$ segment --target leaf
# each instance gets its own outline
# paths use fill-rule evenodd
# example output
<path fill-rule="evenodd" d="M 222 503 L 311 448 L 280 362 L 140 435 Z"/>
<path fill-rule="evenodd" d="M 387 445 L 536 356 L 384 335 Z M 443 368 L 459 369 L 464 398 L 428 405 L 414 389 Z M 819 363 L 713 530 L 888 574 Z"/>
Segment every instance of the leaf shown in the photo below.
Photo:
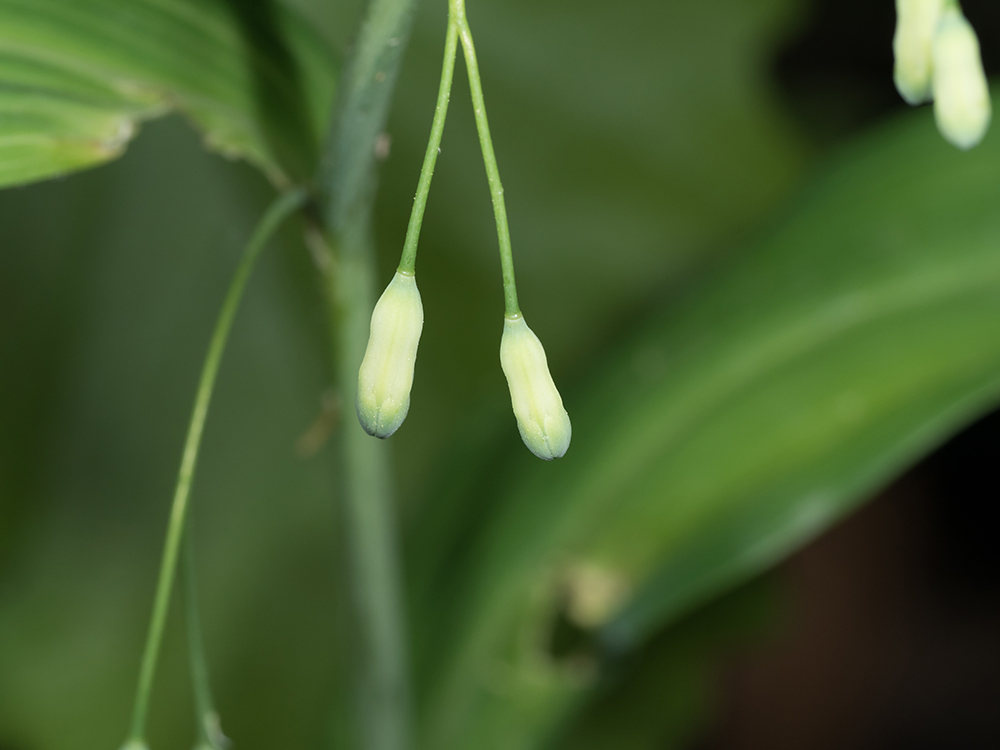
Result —
<path fill-rule="evenodd" d="M 630 648 L 701 601 L 761 571 L 844 515 L 874 489 L 997 400 L 1000 386 L 1000 227 L 994 199 L 1000 189 L 1000 139 L 992 136 L 971 153 L 960 153 L 941 143 L 926 112 L 878 133 L 840 155 L 800 196 L 790 211 L 766 237 L 706 278 L 615 353 L 581 389 L 564 393 L 574 426 L 574 442 L 565 459 L 546 465 L 518 450 L 477 492 L 460 478 L 442 502 L 476 503 L 477 523 L 457 537 L 437 537 L 440 564 L 427 587 L 417 590 L 428 694 L 423 727 L 425 747 L 537 747 L 580 696 L 587 682 L 549 654 L 552 621 L 563 606 L 612 651 Z"/>
<path fill-rule="evenodd" d="M 291 12 L 266 0 L 247 2 L 225 0 L 0 0 L 0 186 L 22 184 L 105 162 L 120 155 L 141 122 L 176 109 L 190 117 L 203 132 L 207 146 L 228 156 L 247 159 L 278 183 L 311 177 L 318 135 L 324 127 L 333 97 L 334 64 L 330 51 L 310 27 Z"/>

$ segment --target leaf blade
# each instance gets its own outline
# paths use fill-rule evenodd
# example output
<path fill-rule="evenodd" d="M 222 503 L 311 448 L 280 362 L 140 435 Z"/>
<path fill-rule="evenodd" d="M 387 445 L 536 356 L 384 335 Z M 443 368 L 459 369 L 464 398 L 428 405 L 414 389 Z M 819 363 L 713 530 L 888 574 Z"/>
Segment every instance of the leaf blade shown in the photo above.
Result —
<path fill-rule="evenodd" d="M 588 565 L 613 582 L 595 633 L 612 649 L 629 647 L 711 595 L 754 574 L 831 524 L 873 489 L 997 399 L 1000 389 L 1000 223 L 991 204 L 1000 187 L 1000 143 L 992 138 L 974 155 L 952 153 L 936 142 L 928 119 L 916 117 L 853 148 L 819 177 L 767 237 L 704 281 L 604 364 L 602 373 L 567 403 L 574 420 L 574 449 L 556 466 L 538 466 L 516 454 L 493 484 L 500 503 L 437 581 L 443 615 L 430 626 L 439 632 L 426 738 L 431 746 L 482 742 L 500 727 L 521 726 L 520 741 L 535 747 L 581 693 L 579 679 L 545 654 L 546 630 L 560 604 L 587 593 L 574 570 Z M 506 677 L 502 689 L 482 677 L 501 666 Z"/>
<path fill-rule="evenodd" d="M 207 146 L 233 158 L 246 158 L 279 184 L 308 178 L 313 156 L 310 150 L 333 102 L 334 66 L 330 50 L 306 24 L 283 8 L 264 3 L 280 55 L 250 39 L 248 16 L 239 5 L 220 0 L 202 3 L 181 0 L 4 0 L 0 2 L 0 112 L 19 108 L 27 116 L 4 126 L 22 140 L 3 154 L 14 166 L 0 169 L 0 186 L 22 184 L 103 162 L 117 156 L 142 121 L 176 109 L 190 117 L 204 133 Z M 280 87 L 306 101 L 276 110 L 263 94 Z M 107 141 L 108 121 L 128 120 L 113 148 L 95 148 L 93 143 Z M 92 108 L 91 117 L 77 118 L 80 108 Z"/>

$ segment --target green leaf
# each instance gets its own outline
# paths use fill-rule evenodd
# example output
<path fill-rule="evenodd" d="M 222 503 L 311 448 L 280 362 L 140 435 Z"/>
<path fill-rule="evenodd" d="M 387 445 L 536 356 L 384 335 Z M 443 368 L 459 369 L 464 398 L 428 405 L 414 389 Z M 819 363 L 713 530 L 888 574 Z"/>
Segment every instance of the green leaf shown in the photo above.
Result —
<path fill-rule="evenodd" d="M 607 361 L 585 387 L 564 394 L 574 427 L 574 444 L 562 460 L 545 465 L 519 450 L 489 478 L 488 491 L 473 492 L 459 479 L 449 495 L 477 505 L 478 523 L 458 538 L 438 538 L 441 564 L 428 588 L 418 590 L 428 695 L 423 728 L 426 747 L 538 746 L 587 686 L 578 673 L 549 653 L 552 624 L 562 609 L 613 650 L 629 648 L 701 601 L 759 572 L 839 519 L 874 489 L 997 400 L 1000 388 L 1000 221 L 994 202 L 1000 188 L 1000 139 L 990 136 L 979 149 L 964 154 L 942 144 L 927 113 L 877 134 L 846 152 L 810 185 L 774 231 L 693 288 Z"/>
<path fill-rule="evenodd" d="M 291 12 L 266 0 L 247 4 L 232 0 L 0 0 L 0 186 L 21 184 L 105 162 L 119 155 L 136 131 L 138 123 L 177 108 L 194 121 L 204 134 L 206 145 L 231 157 L 246 158 L 278 184 L 310 177 L 315 163 L 317 136 L 322 131 L 332 102 L 335 65 L 330 51 L 312 29 Z"/>

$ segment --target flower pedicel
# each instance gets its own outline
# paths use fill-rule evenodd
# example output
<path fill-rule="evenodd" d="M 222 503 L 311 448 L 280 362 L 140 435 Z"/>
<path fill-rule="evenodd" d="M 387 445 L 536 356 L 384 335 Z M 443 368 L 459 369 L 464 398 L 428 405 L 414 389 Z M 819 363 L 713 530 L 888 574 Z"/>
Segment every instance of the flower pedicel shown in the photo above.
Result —
<path fill-rule="evenodd" d="M 459 39 L 464 52 L 476 122 L 496 219 L 505 301 L 505 319 L 500 352 L 501 365 L 510 389 L 512 406 L 523 441 L 532 453 L 546 461 L 564 456 L 569 446 L 572 431 L 569 417 L 549 371 L 543 345 L 527 325 L 518 305 L 510 239 L 503 193 L 489 129 L 472 35 L 465 14 L 464 0 L 450 0 L 444 64 L 435 113 L 399 268 L 374 309 L 367 349 L 359 372 L 357 402 L 358 419 L 369 434 L 385 439 L 400 427 L 408 411 L 417 348 L 424 318 L 414 273 L 417 241 L 445 121 Z"/>

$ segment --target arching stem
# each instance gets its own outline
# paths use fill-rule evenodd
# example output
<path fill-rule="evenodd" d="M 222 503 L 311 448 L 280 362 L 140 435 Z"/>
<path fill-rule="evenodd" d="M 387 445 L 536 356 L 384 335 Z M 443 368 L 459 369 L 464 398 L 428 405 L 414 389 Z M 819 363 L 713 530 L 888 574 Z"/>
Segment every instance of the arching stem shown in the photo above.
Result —
<path fill-rule="evenodd" d="M 259 255 L 275 231 L 289 215 L 303 205 L 306 196 L 303 191 L 293 190 L 278 197 L 259 222 L 244 251 L 218 317 L 203 366 L 188 430 L 172 504 L 147 639 L 141 664 L 129 738 L 126 744 L 136 747 L 145 747 L 146 727 L 150 698 L 182 540 L 191 486 L 196 466 L 205 422 L 216 378 L 232 323 L 248 279 Z"/>

